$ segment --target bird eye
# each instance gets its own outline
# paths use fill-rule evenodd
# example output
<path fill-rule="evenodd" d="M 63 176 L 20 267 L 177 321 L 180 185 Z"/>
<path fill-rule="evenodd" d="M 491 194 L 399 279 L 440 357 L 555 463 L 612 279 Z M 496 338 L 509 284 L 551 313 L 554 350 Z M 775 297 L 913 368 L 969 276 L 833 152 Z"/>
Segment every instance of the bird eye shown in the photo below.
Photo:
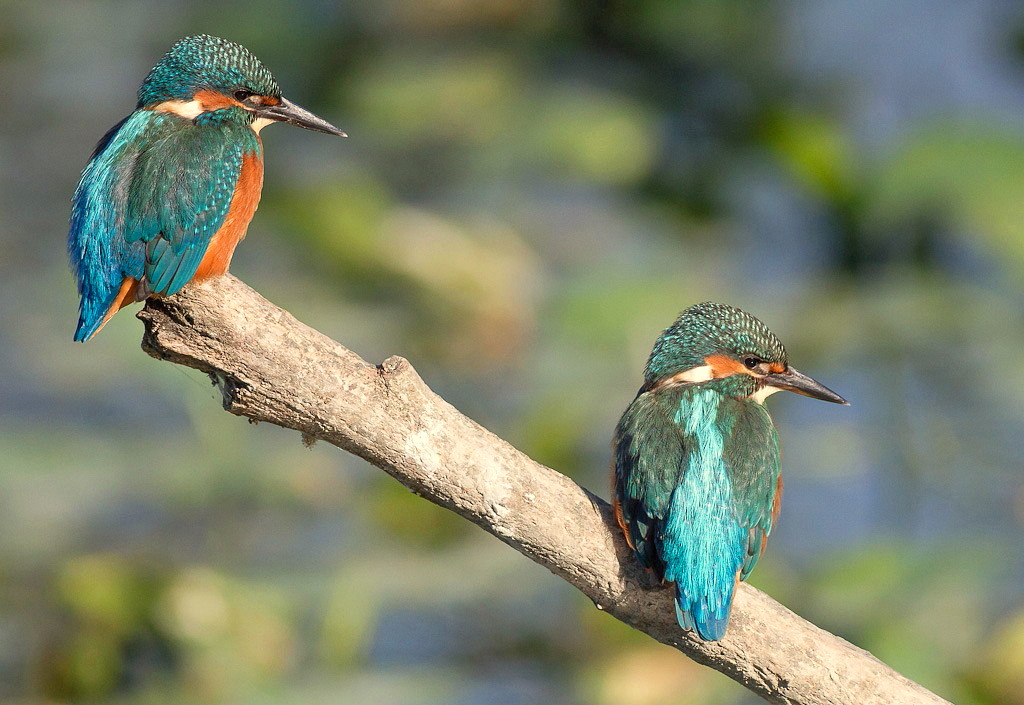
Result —
<path fill-rule="evenodd" d="M 254 94 L 253 92 L 246 90 L 242 89 L 234 92 L 234 98 L 240 102 L 243 102 Z"/>
<path fill-rule="evenodd" d="M 744 365 L 749 369 L 754 369 L 761 362 L 757 357 L 748 356 L 743 361 Z"/>

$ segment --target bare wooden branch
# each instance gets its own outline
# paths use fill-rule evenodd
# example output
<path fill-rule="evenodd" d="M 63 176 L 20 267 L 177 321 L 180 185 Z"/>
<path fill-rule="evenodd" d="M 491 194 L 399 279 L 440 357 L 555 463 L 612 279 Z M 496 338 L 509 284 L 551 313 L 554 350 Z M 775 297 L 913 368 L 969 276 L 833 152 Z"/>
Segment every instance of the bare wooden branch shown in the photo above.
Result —
<path fill-rule="evenodd" d="M 655 584 L 631 555 L 614 524 L 609 505 L 558 472 L 537 463 L 457 411 L 428 388 L 406 360 L 393 356 L 377 367 L 278 308 L 231 275 L 188 287 L 174 298 L 150 300 L 139 316 L 146 326 L 143 348 L 152 356 L 208 372 L 222 390 L 224 408 L 234 414 L 287 427 L 354 453 L 389 473 L 414 492 L 466 518 L 579 589 L 610 615 L 728 676 L 773 703 L 817 705 L 910 705 L 946 702 L 858 648 L 804 620 L 759 591 L 744 584 L 737 593 L 727 637 L 719 643 L 704 642 L 680 630 L 675 621 L 670 588 Z"/>

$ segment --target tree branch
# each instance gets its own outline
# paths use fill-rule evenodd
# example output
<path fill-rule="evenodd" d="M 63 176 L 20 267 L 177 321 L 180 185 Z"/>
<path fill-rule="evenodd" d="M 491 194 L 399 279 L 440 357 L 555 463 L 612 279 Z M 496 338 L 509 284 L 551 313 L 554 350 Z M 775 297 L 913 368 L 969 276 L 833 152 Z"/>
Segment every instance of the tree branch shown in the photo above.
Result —
<path fill-rule="evenodd" d="M 139 317 L 145 323 L 144 350 L 150 355 L 209 373 L 221 389 L 224 408 L 234 414 L 297 430 L 307 437 L 325 440 L 380 467 L 416 493 L 463 516 L 579 589 L 604 611 L 640 631 L 725 674 L 771 702 L 807 705 L 907 705 L 946 702 L 856 647 L 802 619 L 757 590 L 741 583 L 734 605 L 728 635 L 722 642 L 702 642 L 676 625 L 670 588 L 654 584 L 648 573 L 635 561 L 616 527 L 608 504 L 556 471 L 535 462 L 465 416 L 431 391 L 404 358 L 391 357 L 377 367 L 275 306 L 230 274 L 191 286 L 172 298 L 149 300 Z"/>

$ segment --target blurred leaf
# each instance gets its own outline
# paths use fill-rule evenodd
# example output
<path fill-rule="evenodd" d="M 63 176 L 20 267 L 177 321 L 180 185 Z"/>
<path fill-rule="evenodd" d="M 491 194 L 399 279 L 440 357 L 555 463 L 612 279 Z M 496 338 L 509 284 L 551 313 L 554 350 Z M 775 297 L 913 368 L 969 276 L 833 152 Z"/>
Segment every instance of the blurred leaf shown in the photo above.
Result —
<path fill-rule="evenodd" d="M 587 410 L 579 404 L 576 395 L 565 394 L 565 390 L 558 389 L 544 399 L 537 400 L 532 403 L 528 417 L 523 422 L 517 445 L 533 459 L 570 475 L 579 462 L 579 454 L 583 439 L 588 431 L 586 423 Z"/>
<path fill-rule="evenodd" d="M 366 572 L 348 571 L 337 576 L 333 583 L 321 629 L 319 650 L 322 657 L 327 663 L 335 667 L 352 667 L 363 657 L 375 630 L 381 606 L 381 593 L 375 578 Z M 388 482 L 392 486 L 398 483 Z"/>
<path fill-rule="evenodd" d="M 385 13 L 390 15 L 389 29 L 399 28 L 412 34 L 440 33 L 451 34 L 458 32 L 474 31 L 478 32 L 492 28 L 501 28 L 511 32 L 534 32 L 547 27 L 557 15 L 559 3 L 555 0 L 383 0 L 378 4 L 387 7 Z"/>
<path fill-rule="evenodd" d="M 1024 609 L 1019 608 L 1014 612 L 1010 613 L 995 630 L 974 660 L 976 664 L 975 677 L 982 688 L 991 695 L 991 702 L 1003 705 L 1024 705 Z"/>
<path fill-rule="evenodd" d="M 653 117 L 643 105 L 624 96 L 572 87 L 551 94 L 539 112 L 531 117 L 529 125 L 525 126 L 527 142 L 536 142 L 539 157 L 552 168 L 584 181 L 611 184 L 627 184 L 643 179 L 650 169 L 659 148 Z"/>
<path fill-rule="evenodd" d="M 294 635 L 286 601 L 277 590 L 226 577 L 206 568 L 194 568 L 181 572 L 167 588 L 155 618 L 176 642 L 181 653 L 183 680 L 189 692 L 203 699 L 219 700 L 230 694 L 274 682 L 286 673 L 294 658 Z"/>
<path fill-rule="evenodd" d="M 145 618 L 155 593 L 153 583 L 121 557 L 107 554 L 81 557 L 71 561 L 64 566 L 59 581 L 59 588 L 63 600 L 82 621 L 101 627 L 120 638 L 139 628 Z"/>
<path fill-rule="evenodd" d="M 1016 273 L 1024 272 L 1024 138 L 1018 133 L 976 124 L 940 124 L 911 135 L 880 168 L 869 206 L 871 214 L 884 222 L 920 212 L 953 216 L 990 248 L 995 256 L 1013 267 Z"/>
<path fill-rule="evenodd" d="M 287 223 L 298 244 L 307 254 L 307 258 L 314 266 L 333 274 L 340 270 L 348 281 L 352 279 L 368 281 L 379 274 L 381 266 L 376 256 L 377 241 L 382 221 L 393 206 L 392 198 L 384 184 L 365 173 L 337 178 L 326 183 L 321 188 L 291 193 L 280 202 L 276 214 Z"/>
<path fill-rule="evenodd" d="M 647 0 L 640 3 L 626 3 L 614 17 L 617 23 L 633 26 L 637 38 L 654 44 L 664 51 L 695 61 L 732 65 L 748 70 L 761 68 L 756 60 L 764 50 L 773 45 L 771 32 L 775 24 L 774 9 L 770 3 L 762 3 L 749 0 Z"/>
<path fill-rule="evenodd" d="M 114 634 L 101 628 L 86 628 L 77 632 L 67 641 L 50 653 L 43 677 L 42 689 L 54 698 L 97 698 L 108 694 L 114 689 L 122 672 L 121 643 Z"/>
<path fill-rule="evenodd" d="M 853 155 L 853 149 L 841 123 L 823 116 L 796 112 L 776 112 L 766 122 L 764 129 L 766 142 L 804 187 L 828 200 L 841 202 L 851 197 L 858 180 Z"/>
<path fill-rule="evenodd" d="M 985 600 L 997 565 L 1002 561 L 998 552 L 988 548 L 966 544 L 937 547 L 926 551 L 917 546 L 892 541 L 876 543 L 870 546 L 838 554 L 820 570 L 809 586 L 815 595 L 812 617 L 820 624 L 850 638 L 911 679 L 930 683 L 933 689 L 949 694 L 957 688 L 956 673 L 950 669 L 981 637 L 990 605 Z"/>
<path fill-rule="evenodd" d="M 351 79 L 351 98 L 367 127 L 384 140 L 394 143 L 458 141 L 469 144 L 478 144 L 492 140 L 502 134 L 513 135 L 515 126 L 511 123 L 515 102 L 524 89 L 521 72 L 514 57 L 498 52 L 435 54 L 420 55 L 414 52 L 394 51 L 357 69 Z"/>
<path fill-rule="evenodd" d="M 439 548 L 451 544 L 454 539 L 464 534 L 470 528 L 465 521 L 456 515 L 433 504 L 412 493 L 402 485 L 389 477 L 382 477 L 368 489 L 368 495 L 360 505 L 362 517 L 388 535 L 423 548 Z"/>
<path fill-rule="evenodd" d="M 470 368 L 517 359 L 534 326 L 534 305 L 541 284 L 540 261 L 516 231 L 503 224 L 488 220 L 463 225 L 429 212 L 413 209 L 401 209 L 393 212 L 383 225 L 378 244 L 378 255 L 383 265 L 415 283 L 420 290 L 422 304 L 449 325 L 445 335 L 436 334 L 428 342 L 439 347 L 438 351 Z"/>
<path fill-rule="evenodd" d="M 711 671 L 688 659 L 669 647 L 649 644 L 619 651 L 593 667 L 586 675 L 595 682 L 596 695 L 594 702 L 606 705 L 703 705 L 711 702 L 722 705 L 737 702 L 743 692 L 741 687 L 718 678 Z"/>

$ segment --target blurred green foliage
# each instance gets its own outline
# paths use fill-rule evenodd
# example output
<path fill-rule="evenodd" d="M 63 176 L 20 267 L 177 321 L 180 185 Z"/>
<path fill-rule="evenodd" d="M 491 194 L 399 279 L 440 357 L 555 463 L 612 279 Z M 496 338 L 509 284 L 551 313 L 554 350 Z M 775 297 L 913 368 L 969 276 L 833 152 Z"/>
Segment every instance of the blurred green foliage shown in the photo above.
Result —
<path fill-rule="evenodd" d="M 209 381 L 138 353 L 139 326 L 126 311 L 87 346 L 71 345 L 75 298 L 63 253 L 68 199 L 95 140 L 133 107 L 135 86 L 177 37 L 203 31 L 244 43 L 273 69 L 288 95 L 350 132 L 345 141 L 279 126 L 265 131 L 267 174 L 263 203 L 232 269 L 265 295 L 372 361 L 405 354 L 445 399 L 535 457 L 605 495 L 611 429 L 638 386 L 650 344 L 681 308 L 705 298 L 737 304 L 764 319 L 786 342 L 794 363 L 852 399 L 851 409 L 821 409 L 801 399 L 771 399 L 785 449 L 786 490 L 782 520 L 752 581 L 788 606 L 962 705 L 1024 704 L 1023 436 L 1024 358 L 1024 65 L 1020 49 L 1024 16 L 1012 3 L 756 2 L 749 0 L 647 0 L 593 4 L 572 0 L 350 0 L 342 3 L 86 2 L 6 4 L 0 28 L 0 77 L 18 99 L 0 102 L 0 238 L 0 318 L 0 701 L 16 703 L 555 703 L 645 705 L 753 702 L 741 687 L 610 619 L 558 580 L 453 515 L 409 493 L 383 474 L 329 447 L 306 448 L 294 434 L 224 415 Z"/>

